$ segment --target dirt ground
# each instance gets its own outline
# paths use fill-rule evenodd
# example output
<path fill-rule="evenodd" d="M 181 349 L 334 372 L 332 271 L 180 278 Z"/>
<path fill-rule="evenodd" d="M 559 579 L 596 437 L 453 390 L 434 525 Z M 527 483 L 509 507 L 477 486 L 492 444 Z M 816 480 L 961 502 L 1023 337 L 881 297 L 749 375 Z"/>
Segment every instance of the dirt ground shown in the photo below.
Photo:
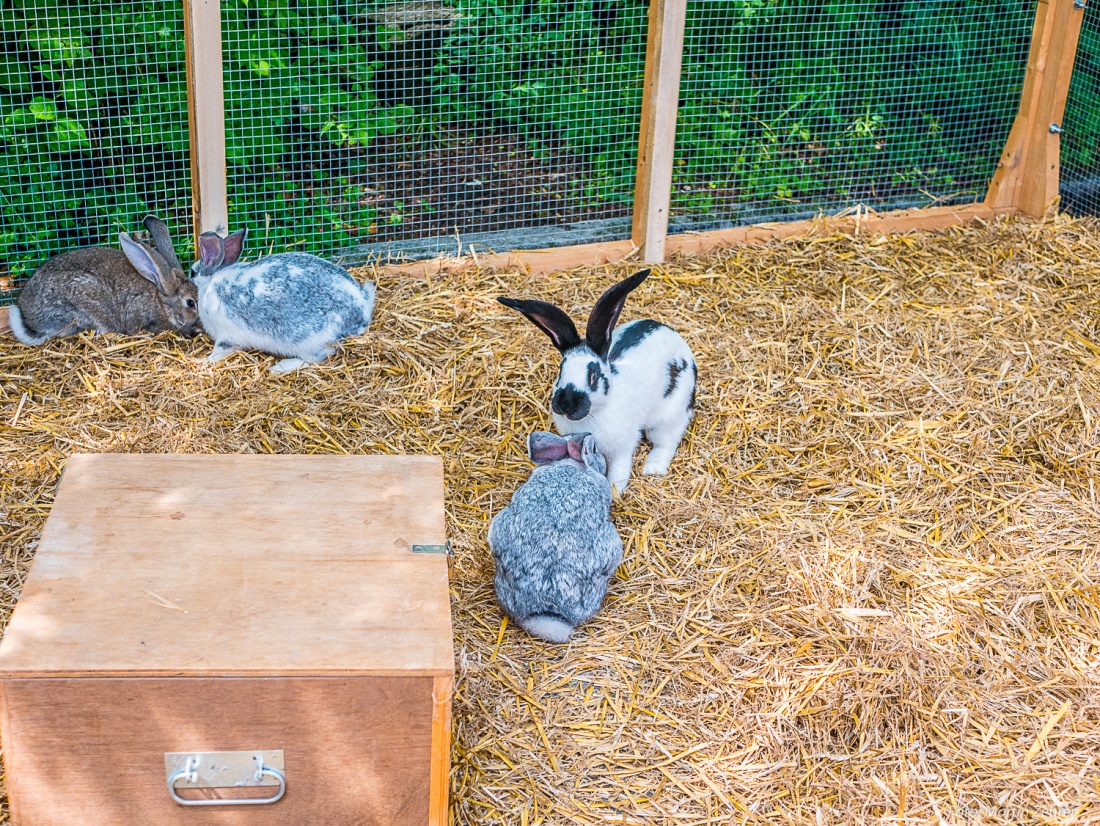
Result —
<path fill-rule="evenodd" d="M 676 327 L 695 350 L 699 368 L 698 415 L 666 478 L 637 478 L 612 512 L 627 552 L 602 611 L 565 646 L 543 645 L 503 622 L 491 588 L 492 561 L 484 538 L 491 518 L 528 474 L 525 438 L 548 425 L 547 400 L 559 359 L 540 332 L 494 301 L 501 294 L 551 299 L 581 319 L 604 288 L 635 269 L 631 264 L 545 276 L 475 270 L 420 280 L 358 271 L 379 281 L 375 321 L 328 364 L 278 378 L 267 374 L 274 357 L 244 353 L 207 365 L 208 341 L 84 336 L 33 349 L 0 339 L 0 602 L 5 622 L 24 581 L 66 457 L 75 452 L 431 453 L 445 460 L 456 661 L 451 813 L 453 824 L 999 824 L 1100 824 L 1100 263 L 1100 224 L 1060 218 L 888 237 L 808 237 L 660 266 L 628 303 L 622 320 L 650 316 Z"/>
<path fill-rule="evenodd" d="M 603 200 L 586 193 L 595 177 L 585 163 L 563 146 L 548 142 L 537 151 L 521 135 L 504 132 L 499 134 L 458 134 L 423 145 L 404 136 L 381 137 L 372 144 L 365 167 L 351 178 L 361 189 L 360 203 L 377 209 L 377 219 L 366 226 L 354 227 L 360 243 L 368 243 L 488 232 L 631 215 L 629 203 Z"/>

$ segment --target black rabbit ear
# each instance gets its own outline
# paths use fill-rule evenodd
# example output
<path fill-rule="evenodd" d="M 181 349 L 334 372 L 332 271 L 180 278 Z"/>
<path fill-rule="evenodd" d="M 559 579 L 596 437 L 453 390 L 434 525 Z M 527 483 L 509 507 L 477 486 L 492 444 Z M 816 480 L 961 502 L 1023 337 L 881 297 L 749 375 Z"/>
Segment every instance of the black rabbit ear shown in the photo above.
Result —
<path fill-rule="evenodd" d="M 550 337 L 555 347 L 563 354 L 582 343 L 573 321 L 560 308 L 543 301 L 513 299 L 501 296 L 497 300 L 502 304 L 518 311 Z"/>
<path fill-rule="evenodd" d="M 223 261 L 225 244 L 223 239 L 214 232 L 208 231 L 201 234 L 198 240 L 198 248 L 199 258 L 203 266 L 207 268 L 215 268 L 221 265 Z"/>
<path fill-rule="evenodd" d="M 228 265 L 235 264 L 239 259 L 243 251 L 247 231 L 245 227 L 231 234 L 225 239 L 223 264 Z"/>
<path fill-rule="evenodd" d="M 153 239 L 157 251 L 174 270 L 183 270 L 176 254 L 166 224 L 155 216 L 149 215 L 143 220 L 143 224 Z"/>
<path fill-rule="evenodd" d="M 531 434 L 528 439 L 528 455 L 532 462 L 537 465 L 548 464 L 566 458 L 569 454 L 568 443 L 566 439 L 553 433 L 540 431 Z"/>
<path fill-rule="evenodd" d="M 589 317 L 586 328 L 586 339 L 588 346 L 602 358 L 606 358 L 610 347 L 612 333 L 620 315 L 627 296 L 650 275 L 651 269 L 645 269 L 618 283 L 607 290 L 596 303 Z"/>

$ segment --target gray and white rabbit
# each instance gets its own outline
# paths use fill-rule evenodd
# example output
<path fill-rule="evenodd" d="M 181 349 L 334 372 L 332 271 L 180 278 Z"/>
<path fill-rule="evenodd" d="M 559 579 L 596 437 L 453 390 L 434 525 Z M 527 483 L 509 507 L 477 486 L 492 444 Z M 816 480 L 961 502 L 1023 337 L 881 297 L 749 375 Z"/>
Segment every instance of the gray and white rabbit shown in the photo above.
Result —
<path fill-rule="evenodd" d="M 364 332 L 372 317 L 375 301 L 375 284 L 360 284 L 344 268 L 316 256 L 302 253 L 283 253 L 266 256 L 253 263 L 237 263 L 243 249 L 246 232 L 242 229 L 223 239 L 211 231 L 199 237 L 199 259 L 192 267 L 193 279 L 199 288 L 199 309 L 204 329 L 216 343 L 207 361 L 218 361 L 238 349 L 253 349 L 286 357 L 271 367 L 271 373 L 285 373 L 305 365 L 321 362 L 330 355 L 341 339 Z"/>
<path fill-rule="evenodd" d="M 53 338 L 73 335 L 90 330 L 128 334 L 171 332 L 193 337 L 199 330 L 196 286 L 186 276 L 175 253 L 167 228 L 162 221 L 151 215 L 143 220 L 156 245 L 154 249 L 124 233 L 119 234 L 121 249 L 98 246 L 73 250 L 51 257 L 38 268 L 20 292 L 17 305 L 10 309 L 9 320 L 14 336 L 27 345 L 40 345 Z"/>
<path fill-rule="evenodd" d="M 610 579 L 623 558 L 623 543 L 610 518 L 612 494 L 603 457 L 592 434 L 575 434 L 565 437 L 538 431 L 528 438 L 528 455 L 537 466 L 509 503 L 492 521 L 487 538 L 495 561 L 495 591 L 504 612 L 529 634 L 554 643 L 565 643 L 576 627 L 594 615 L 601 607 Z"/>
<path fill-rule="evenodd" d="M 563 356 L 551 403 L 553 423 L 561 434 L 589 432 L 595 435 L 604 453 L 612 486 L 619 494 L 626 489 L 631 473 L 633 455 L 644 435 L 653 446 L 643 467 L 642 474 L 665 475 L 694 414 L 697 368 L 693 353 L 681 336 L 669 327 L 649 319 L 636 320 L 614 330 L 627 296 L 651 273 L 647 268 L 609 288 L 596 303 L 588 319 L 585 340 L 580 338 L 573 322 L 563 310 L 547 302 L 499 297 L 497 301 L 520 312 L 547 335 Z"/>

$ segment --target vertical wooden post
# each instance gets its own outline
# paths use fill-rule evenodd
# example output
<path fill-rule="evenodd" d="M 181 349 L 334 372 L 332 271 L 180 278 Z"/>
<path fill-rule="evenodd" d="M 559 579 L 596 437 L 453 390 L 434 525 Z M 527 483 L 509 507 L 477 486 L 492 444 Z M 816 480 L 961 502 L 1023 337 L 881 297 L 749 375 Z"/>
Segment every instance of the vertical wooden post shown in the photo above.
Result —
<path fill-rule="evenodd" d="M 1059 194 L 1060 131 L 1069 89 L 1084 10 L 1072 0 L 1039 0 L 1019 109 L 986 197 L 986 205 L 995 208 L 1014 207 L 1025 215 L 1042 216 Z"/>
<path fill-rule="evenodd" d="M 433 703 L 432 736 L 428 826 L 446 826 L 449 822 L 449 784 L 452 713 L 451 709 L 454 687 L 454 676 L 435 676 L 433 687 Z"/>
<path fill-rule="evenodd" d="M 686 0 L 650 0 L 646 59 L 632 230 L 633 243 L 641 250 L 641 261 L 656 263 L 664 261 L 671 192 L 674 151 L 686 9 Z"/>
<path fill-rule="evenodd" d="M 225 233 L 228 229 L 226 174 L 226 156 L 221 32 L 221 12 L 219 0 L 183 0 L 185 20 L 185 46 L 186 52 L 194 230 L 196 241 L 200 233 L 211 230 Z"/>

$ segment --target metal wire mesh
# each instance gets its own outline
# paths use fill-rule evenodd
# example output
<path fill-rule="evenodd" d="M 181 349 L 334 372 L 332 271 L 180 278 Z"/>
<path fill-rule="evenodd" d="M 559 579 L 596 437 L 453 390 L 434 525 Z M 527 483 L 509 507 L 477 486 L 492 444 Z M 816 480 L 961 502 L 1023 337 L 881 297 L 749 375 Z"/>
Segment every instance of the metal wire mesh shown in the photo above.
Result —
<path fill-rule="evenodd" d="M 18 284 L 49 255 L 78 246 L 117 243 L 117 232 L 140 230 L 142 218 L 151 211 L 165 220 L 179 242 L 191 234 L 191 205 L 182 5 L 175 3 L 140 1 L 86 2 L 82 0 L 3 0 L 0 9 L 0 304 L 12 303 Z"/>
<path fill-rule="evenodd" d="M 837 0 L 833 3 L 798 0 L 688 0 L 671 222 L 673 230 L 794 218 L 861 204 L 880 209 L 981 200 L 1017 111 L 1036 4 L 1014 0 L 920 0 Z"/>
<path fill-rule="evenodd" d="M 647 6 L 639 0 L 482 0 L 374 2 L 276 2 L 228 0 L 223 12 L 229 170 L 230 225 L 247 225 L 256 249 L 294 248 L 343 258 L 433 255 L 440 250 L 576 243 L 601 235 L 628 237 L 644 66 Z"/>
<path fill-rule="evenodd" d="M 230 224 L 249 227 L 252 251 L 300 249 L 353 261 L 371 257 L 419 257 L 449 251 L 549 246 L 628 237 L 643 77 L 648 0 L 226 0 L 222 3 Z M 959 202 L 981 198 L 1017 107 L 1035 3 L 1004 0 L 908 2 L 902 0 L 689 0 L 671 227 L 673 231 L 781 218 L 862 203 L 881 209 L 938 201 Z M 1 0 L 0 121 L 0 302 L 11 298 L 13 285 L 48 254 L 82 244 L 107 242 L 118 229 L 135 229 L 146 211 L 162 214 L 180 239 L 190 233 L 182 3 Z"/>
<path fill-rule="evenodd" d="M 1100 5 L 1088 4 L 1084 10 L 1084 15 L 1067 104 L 1062 123 L 1060 155 L 1060 191 L 1062 208 L 1074 215 L 1100 215 Z"/>

